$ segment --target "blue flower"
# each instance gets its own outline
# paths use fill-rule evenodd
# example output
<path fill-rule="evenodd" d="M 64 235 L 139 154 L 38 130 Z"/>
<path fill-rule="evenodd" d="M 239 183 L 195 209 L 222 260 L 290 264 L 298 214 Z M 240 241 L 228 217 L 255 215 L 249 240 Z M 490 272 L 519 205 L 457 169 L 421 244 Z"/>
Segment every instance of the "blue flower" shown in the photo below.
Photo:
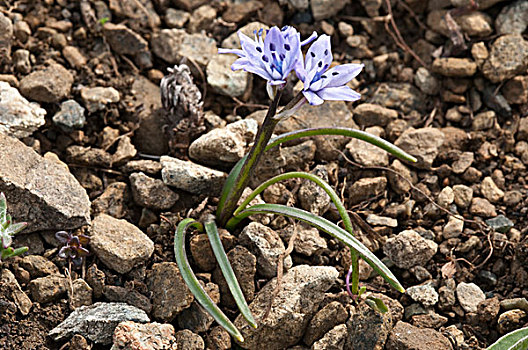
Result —
<path fill-rule="evenodd" d="M 314 32 L 306 41 L 300 42 L 300 35 L 294 27 L 286 26 L 281 29 L 277 27 L 273 27 L 267 31 L 265 38 L 263 40 L 263 29 L 255 33 L 255 40 L 253 40 L 240 31 L 238 33 L 241 45 L 241 49 L 219 49 L 219 53 L 231 53 L 240 56 L 231 66 L 232 70 L 242 70 L 256 74 L 267 80 L 269 85 L 284 85 L 289 74 L 293 70 L 302 68 L 302 57 L 301 46 L 313 41 L 318 35 Z"/>
<path fill-rule="evenodd" d="M 313 43 L 307 52 L 304 63 L 304 67 L 297 66 L 296 72 L 298 77 L 304 84 L 303 94 L 311 105 L 320 105 L 326 100 L 332 100 L 355 101 L 360 99 L 361 95 L 345 85 L 360 73 L 364 66 L 363 64 L 344 64 L 328 69 L 333 60 L 332 56 L 330 42 L 330 37 L 327 35 L 322 35 Z"/>

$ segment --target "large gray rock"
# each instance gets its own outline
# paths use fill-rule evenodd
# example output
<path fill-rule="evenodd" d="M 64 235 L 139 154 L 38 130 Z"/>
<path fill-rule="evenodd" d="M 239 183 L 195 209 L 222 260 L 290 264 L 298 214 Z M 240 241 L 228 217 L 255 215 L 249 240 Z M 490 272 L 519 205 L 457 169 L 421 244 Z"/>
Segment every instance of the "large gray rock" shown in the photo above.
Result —
<path fill-rule="evenodd" d="M 230 68 L 238 57 L 234 55 L 229 55 L 223 54 L 221 55 L 215 55 L 209 62 L 206 69 L 207 81 L 213 88 L 217 92 L 223 95 L 234 97 L 242 95 L 245 93 L 250 83 L 251 75 L 243 70 L 234 71 Z"/>
<path fill-rule="evenodd" d="M 45 123 L 46 110 L 42 108 L 36 103 L 31 103 L 21 96 L 18 90 L 12 87 L 6 82 L 0 81 L 0 133 L 19 138 L 28 137 L 35 131 Z"/>
<path fill-rule="evenodd" d="M 23 231 L 27 233 L 42 230 L 61 230 L 74 229 L 90 223 L 90 203 L 87 193 L 69 172 L 64 164 L 48 158 L 43 158 L 32 149 L 16 139 L 0 134 L 0 192 L 5 192 L 10 210 L 10 214 L 18 221 L 27 221 L 30 225 Z"/>
<path fill-rule="evenodd" d="M 474 283 L 466 283 L 462 282 L 457 285 L 456 290 L 457 299 L 462 307 L 466 312 L 477 312 L 478 308 L 478 304 L 486 299 L 484 292 Z"/>
<path fill-rule="evenodd" d="M 424 238 L 414 231 L 412 230 L 406 230 L 399 233 L 397 236 L 388 238 L 383 248 L 384 253 L 400 268 L 407 269 L 418 265 L 422 266 L 430 260 L 436 252 L 439 246 L 433 241 Z"/>
<path fill-rule="evenodd" d="M 124 220 L 116 219 L 105 214 L 99 214 L 94 220 L 91 229 L 91 238 L 90 245 L 94 252 L 103 263 L 108 267 L 122 274 L 129 272 L 136 264 L 146 261 L 152 254 L 154 250 L 154 244 L 148 236 L 135 226 Z"/>
<path fill-rule="evenodd" d="M 279 291 L 273 300 L 270 313 L 266 319 L 261 321 L 258 328 L 254 330 L 240 314 L 235 321 L 235 325 L 241 332 L 245 340 L 240 346 L 245 349 L 284 349 L 297 343 L 301 338 L 307 325 L 323 299 L 326 291 L 337 281 L 338 273 L 334 267 L 300 265 L 294 267 L 283 277 Z M 271 300 L 277 282 L 274 278 L 261 290 L 250 305 L 250 310 L 256 319 L 260 320 L 265 313 Z"/>
<path fill-rule="evenodd" d="M 508 34 L 500 37 L 494 41 L 491 47 L 491 51 L 488 59 L 483 63 L 482 70 L 483 75 L 494 83 L 499 83 L 511 78 L 520 73 L 525 72 L 528 67 L 528 41 L 524 40 L 522 36 L 517 34 Z"/>
<path fill-rule="evenodd" d="M 75 334 L 79 334 L 91 341 L 98 344 L 107 345 L 112 343 L 112 336 L 114 331 L 118 324 L 124 321 L 131 321 L 145 323 L 150 321 L 146 313 L 142 310 L 124 303 L 110 303 L 101 302 L 88 306 L 83 306 L 75 310 L 60 324 L 49 332 L 49 336 L 56 341 L 62 341 L 71 337 Z"/>
<path fill-rule="evenodd" d="M 191 59 L 201 66 L 205 67 L 211 58 L 218 53 L 215 40 L 206 36 L 205 34 L 188 34 L 184 29 L 162 29 L 161 31 L 153 35 L 151 42 L 152 51 L 159 57 L 171 64 L 176 64 L 183 58 Z"/>
<path fill-rule="evenodd" d="M 526 29 L 528 25 L 528 3 L 524 0 L 519 0 L 515 2 L 503 7 L 500 13 L 496 18 L 495 22 L 495 26 L 498 34 L 522 34 Z"/>
<path fill-rule="evenodd" d="M 73 75 L 64 67 L 58 64 L 53 64 L 48 67 L 31 73 L 23 78 L 20 82 L 20 91 L 26 98 L 41 102 L 52 103 L 59 102 L 69 94 L 74 80 Z"/>
<path fill-rule="evenodd" d="M 444 135 L 440 130 L 430 127 L 417 129 L 410 128 L 405 131 L 395 142 L 394 144 L 418 159 L 418 163 L 412 163 L 414 166 L 425 169 L 429 169 L 439 152 L 439 148 L 444 142 Z"/>

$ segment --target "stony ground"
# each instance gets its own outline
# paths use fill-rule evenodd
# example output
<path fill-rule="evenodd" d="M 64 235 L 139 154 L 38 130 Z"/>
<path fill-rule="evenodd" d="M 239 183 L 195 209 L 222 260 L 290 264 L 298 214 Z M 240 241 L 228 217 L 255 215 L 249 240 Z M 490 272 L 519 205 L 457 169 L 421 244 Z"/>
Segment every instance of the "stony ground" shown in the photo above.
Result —
<path fill-rule="evenodd" d="M 19 221 L 29 221 L 29 227 L 15 240 L 15 246 L 29 245 L 29 255 L 4 261 L 0 266 L 0 349 L 227 349 L 238 346 L 249 349 L 483 349 L 503 334 L 527 324 L 528 302 L 527 174 L 528 154 L 528 42 L 524 37 L 528 23 L 528 1 L 471 0 L 323 0 L 207 1 L 203 0 L 7 1 L 0 3 L 0 191 L 7 195 L 9 212 Z M 314 30 L 331 35 L 336 63 L 363 62 L 366 68 L 350 85 L 363 94 L 358 103 L 328 102 L 319 107 L 307 106 L 278 127 L 277 134 L 302 128 L 333 125 L 359 128 L 389 140 L 420 159 L 417 164 L 406 164 L 361 141 L 332 137 L 304 140 L 272 151 L 253 179 L 252 187 L 272 175 L 291 170 L 309 170 L 328 180 L 344 200 L 356 224 L 358 237 L 391 267 L 408 291 L 404 295 L 394 291 L 365 264 L 361 264 L 361 283 L 390 307 L 386 314 L 378 314 L 362 302 L 354 303 L 344 291 L 344 278 L 350 262 L 348 248 L 321 232 L 277 217 L 257 217 L 235 232 L 221 231 L 223 243 L 251 308 L 261 327 L 253 332 L 239 316 L 204 234 L 189 234 L 187 249 L 192 266 L 210 295 L 239 326 L 247 341 L 238 345 L 203 311 L 186 288 L 174 260 L 172 224 L 187 216 L 202 218 L 214 211 L 220 189 L 230 167 L 248 150 L 268 102 L 262 79 L 229 69 L 234 57 L 216 55 L 217 47 L 238 47 L 236 30 L 251 34 L 255 29 L 294 24 L 305 38 Z M 292 181 L 266 189 L 259 201 L 295 205 L 338 222 L 339 217 L 326 196 L 308 182 Z M 60 229 L 91 236 L 89 257 L 68 275 L 68 263 L 57 256 L 59 244 L 54 235 Z M 162 108 L 159 85 L 168 68 L 184 62 L 190 70 L 180 72 L 182 92 L 169 110 Z M 296 231 L 293 252 L 284 261 L 285 273 L 277 296 L 270 300 L 276 285 L 277 260 Z M 284 104 L 299 88 L 294 78 L 285 89 Z M 268 318 L 261 320 L 272 302 Z"/>

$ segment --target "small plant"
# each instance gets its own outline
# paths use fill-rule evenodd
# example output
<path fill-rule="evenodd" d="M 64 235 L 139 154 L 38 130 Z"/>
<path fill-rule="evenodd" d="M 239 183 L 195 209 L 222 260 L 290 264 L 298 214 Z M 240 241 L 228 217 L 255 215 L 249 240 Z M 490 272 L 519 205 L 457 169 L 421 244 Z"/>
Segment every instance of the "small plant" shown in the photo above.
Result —
<path fill-rule="evenodd" d="M 356 101 L 361 98 L 359 94 L 346 85 L 362 71 L 363 64 L 345 64 L 330 68 L 333 59 L 329 36 L 323 35 L 318 38 L 315 32 L 306 40 L 301 41 L 299 32 L 292 27 L 287 26 L 281 29 L 274 27 L 266 31 L 265 38 L 263 30 L 256 32 L 254 40 L 239 32 L 241 49 L 219 49 L 220 53 L 235 54 L 239 56 L 232 66 L 233 71 L 241 69 L 258 75 L 267 80 L 267 89 L 271 102 L 264 120 L 259 128 L 254 144 L 248 155 L 242 158 L 232 169 L 224 185 L 216 213 L 216 219 L 202 223 L 190 218 L 182 220 L 177 226 L 174 240 L 175 257 L 183 278 L 198 301 L 233 337 L 242 342 L 243 338 L 240 332 L 204 291 L 190 267 L 185 251 L 185 233 L 190 226 L 206 232 L 219 265 L 242 315 L 252 327 L 256 328 L 257 324 L 249 309 L 221 243 L 217 226 L 233 231 L 241 221 L 255 214 L 276 214 L 303 221 L 327 233 L 350 247 L 352 258 L 351 271 L 347 279 L 347 288 L 354 297 L 362 294 L 364 289 L 358 289 L 359 273 L 358 258 L 362 258 L 396 290 L 404 293 L 404 288 L 388 268 L 366 247 L 354 237 L 352 223 L 344 205 L 330 185 L 315 175 L 303 172 L 290 172 L 273 177 L 259 186 L 239 205 L 239 200 L 263 154 L 270 149 L 291 140 L 318 135 L 339 135 L 357 138 L 375 145 L 404 160 L 415 162 L 415 158 L 385 140 L 359 130 L 344 128 L 316 128 L 294 131 L 271 139 L 277 124 L 293 114 L 307 102 L 312 105 L 320 105 L 326 100 Z M 326 219 L 297 208 L 276 204 L 261 204 L 249 206 L 251 201 L 269 186 L 290 178 L 302 178 L 312 181 L 323 189 L 330 197 L 340 214 L 344 229 Z M 277 112 L 282 91 L 292 70 L 304 84 L 304 88 L 283 108 Z M 379 299 L 367 296 L 366 303 L 383 312 L 387 309 Z M 303 59 L 301 47 L 313 42 Z"/>
<path fill-rule="evenodd" d="M 528 350 L 528 327 L 519 329 L 515 330 L 505 335 L 500 338 L 486 350 Z"/>
<path fill-rule="evenodd" d="M 24 222 L 18 223 L 13 223 L 11 216 L 7 212 L 7 205 L 6 198 L 4 193 L 0 193 L 0 238 L 1 242 L 0 251 L 0 261 L 7 258 L 20 255 L 28 251 L 28 247 L 24 247 L 16 248 L 11 247 L 12 241 L 12 237 L 16 234 L 23 230 L 28 224 Z"/>
<path fill-rule="evenodd" d="M 63 245 L 60 249 L 58 255 L 60 258 L 68 260 L 68 262 L 73 263 L 77 267 L 81 266 L 83 259 L 91 253 L 83 246 L 87 246 L 90 241 L 90 237 L 82 234 L 77 235 L 73 235 L 72 233 L 64 231 L 60 231 L 55 234 L 56 239 Z"/>

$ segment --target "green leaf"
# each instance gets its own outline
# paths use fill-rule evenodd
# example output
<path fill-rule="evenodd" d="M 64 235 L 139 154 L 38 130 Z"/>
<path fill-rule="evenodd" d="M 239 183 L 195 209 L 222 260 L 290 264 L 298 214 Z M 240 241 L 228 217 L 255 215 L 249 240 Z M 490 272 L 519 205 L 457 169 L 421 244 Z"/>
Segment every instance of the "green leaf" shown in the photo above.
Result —
<path fill-rule="evenodd" d="M 18 233 L 24 229 L 28 224 L 26 222 L 23 222 L 19 223 L 14 223 L 10 225 L 8 225 L 5 229 L 5 233 L 6 233 L 12 236 Z"/>
<path fill-rule="evenodd" d="M 7 207 L 6 198 L 4 194 L 5 193 L 0 193 L 0 225 L 1 225 L 6 221 Z"/>
<path fill-rule="evenodd" d="M 196 299 L 200 304 L 215 320 L 221 326 L 240 342 L 244 341 L 242 334 L 239 331 L 229 319 L 211 299 L 202 287 L 192 270 L 186 256 L 185 247 L 185 232 L 191 226 L 196 228 L 200 231 L 203 231 L 203 225 L 193 219 L 188 218 L 181 221 L 177 227 L 174 240 L 174 246 L 175 258 L 181 274 L 185 282 Z"/>
<path fill-rule="evenodd" d="M 30 249 L 27 247 L 21 247 L 14 249 L 12 247 L 8 247 L 10 248 L 3 250 L 2 254 L 2 258 L 7 258 L 21 255 L 27 252 Z"/>
<path fill-rule="evenodd" d="M 294 218 L 307 223 L 327 233 L 345 243 L 358 252 L 361 257 L 379 274 L 392 286 L 402 293 L 406 291 L 393 274 L 373 253 L 351 234 L 328 220 L 317 216 L 303 210 L 276 204 L 259 204 L 250 207 L 244 210 L 237 215 L 237 219 L 243 219 L 256 214 L 276 214 Z"/>
<path fill-rule="evenodd" d="M 242 168 L 247 157 L 245 156 L 237 162 L 230 172 L 224 184 L 217 208 L 217 217 L 219 216 L 223 209 L 228 196 L 232 189 L 235 184 L 236 179 Z"/>
<path fill-rule="evenodd" d="M 213 221 L 205 223 L 205 230 L 209 238 L 210 243 L 223 275 L 238 307 L 242 315 L 253 328 L 257 328 L 257 324 L 251 313 L 239 284 L 225 252 L 215 222 Z"/>
<path fill-rule="evenodd" d="M 381 312 L 379 313 L 384 313 L 388 312 L 388 308 L 380 298 L 373 297 L 369 295 L 365 301 L 370 307 L 376 311 Z"/>
<path fill-rule="evenodd" d="M 528 350 L 528 327 L 524 328 L 518 329 L 507 334 L 498 339 L 494 344 L 487 348 L 487 350 Z"/>

